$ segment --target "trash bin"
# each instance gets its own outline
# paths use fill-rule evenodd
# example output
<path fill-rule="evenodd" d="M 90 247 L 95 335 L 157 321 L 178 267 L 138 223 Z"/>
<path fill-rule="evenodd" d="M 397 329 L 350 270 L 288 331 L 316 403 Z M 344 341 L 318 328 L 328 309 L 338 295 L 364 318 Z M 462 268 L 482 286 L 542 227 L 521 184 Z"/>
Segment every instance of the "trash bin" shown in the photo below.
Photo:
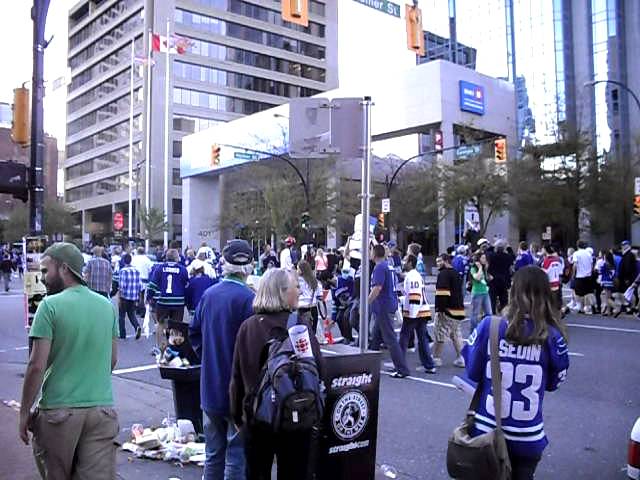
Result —
<path fill-rule="evenodd" d="M 339 344 L 321 347 L 326 363 L 325 376 L 324 380 L 327 390 L 325 413 L 318 454 L 318 478 L 324 480 L 374 479 L 377 441 L 378 411 L 380 372 L 380 352 L 367 351 L 363 353 L 357 348 Z"/>
<path fill-rule="evenodd" d="M 168 327 L 172 329 L 180 330 L 184 338 L 183 344 L 178 347 L 171 347 L 180 352 L 181 358 L 187 358 L 192 365 L 183 367 L 173 367 L 161 365 L 159 368 L 161 378 L 171 380 L 172 382 L 172 387 L 176 419 L 186 419 L 191 420 L 197 433 L 203 435 L 203 416 L 200 404 L 200 380 L 201 368 L 198 364 L 198 359 L 190 344 L 188 337 L 188 323 L 170 321 Z"/>

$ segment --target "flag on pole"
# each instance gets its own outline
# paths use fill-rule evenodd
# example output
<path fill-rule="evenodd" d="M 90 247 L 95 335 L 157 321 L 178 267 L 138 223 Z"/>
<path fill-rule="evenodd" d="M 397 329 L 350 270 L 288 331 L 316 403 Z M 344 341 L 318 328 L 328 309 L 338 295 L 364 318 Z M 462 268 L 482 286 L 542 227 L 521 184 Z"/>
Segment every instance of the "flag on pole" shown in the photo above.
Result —
<path fill-rule="evenodd" d="M 134 62 L 138 64 L 154 66 L 156 62 L 152 59 L 148 59 L 146 56 L 142 55 L 136 55 L 134 58 Z"/>
<path fill-rule="evenodd" d="M 193 43 L 190 39 L 172 34 L 168 40 L 166 36 L 158 34 L 152 34 L 152 51 L 167 52 L 168 48 L 170 53 L 184 54 Z"/>

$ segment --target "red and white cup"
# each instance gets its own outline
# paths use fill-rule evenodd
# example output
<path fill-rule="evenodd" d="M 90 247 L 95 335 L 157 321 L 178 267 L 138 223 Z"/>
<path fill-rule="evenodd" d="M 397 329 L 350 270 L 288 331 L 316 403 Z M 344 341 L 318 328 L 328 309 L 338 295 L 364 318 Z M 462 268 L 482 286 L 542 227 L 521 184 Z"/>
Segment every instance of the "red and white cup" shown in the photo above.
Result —
<path fill-rule="evenodd" d="M 289 336 L 295 352 L 299 358 L 311 358 L 313 356 L 308 328 L 304 325 L 295 325 L 288 329 Z"/>

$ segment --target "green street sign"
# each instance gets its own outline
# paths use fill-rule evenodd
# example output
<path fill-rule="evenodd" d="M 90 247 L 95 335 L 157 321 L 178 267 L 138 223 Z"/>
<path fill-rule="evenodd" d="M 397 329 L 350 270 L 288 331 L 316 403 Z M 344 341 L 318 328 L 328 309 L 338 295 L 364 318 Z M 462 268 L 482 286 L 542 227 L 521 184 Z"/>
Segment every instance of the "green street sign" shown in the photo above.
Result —
<path fill-rule="evenodd" d="M 469 158 L 475 156 L 479 155 L 481 151 L 480 145 L 473 145 L 469 146 L 463 145 L 456 149 L 456 158 L 459 160 L 464 160 Z"/>
<path fill-rule="evenodd" d="M 387 0 L 354 0 L 361 4 L 369 7 L 384 13 L 400 18 L 401 12 L 400 5 L 394 3 Z"/>
<path fill-rule="evenodd" d="M 234 157 L 235 159 L 244 160 L 256 160 L 258 157 L 258 155 L 253 153 L 241 152 L 234 152 Z"/>

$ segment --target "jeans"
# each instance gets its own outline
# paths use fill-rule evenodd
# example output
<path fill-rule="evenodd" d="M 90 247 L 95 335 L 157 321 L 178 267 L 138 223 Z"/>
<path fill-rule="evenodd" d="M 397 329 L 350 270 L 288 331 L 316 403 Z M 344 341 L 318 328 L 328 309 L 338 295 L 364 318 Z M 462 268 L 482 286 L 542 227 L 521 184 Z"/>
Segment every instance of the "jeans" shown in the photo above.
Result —
<path fill-rule="evenodd" d="M 205 451 L 206 455 L 203 480 L 245 480 L 245 460 L 244 437 L 235 426 L 229 417 L 213 414 L 204 410 L 203 414 L 205 442 Z"/>
<path fill-rule="evenodd" d="M 480 309 L 484 310 L 483 311 L 483 316 L 488 316 L 492 315 L 492 307 L 489 294 L 472 294 L 472 307 L 470 319 L 470 331 L 473 332 L 479 323 L 479 319 Z"/>
<path fill-rule="evenodd" d="M 395 368 L 400 373 L 406 375 L 410 374 L 406 361 L 401 349 L 393 327 L 393 323 L 395 316 L 395 311 L 393 312 L 374 312 L 373 315 L 375 320 L 372 343 L 375 347 L 377 341 L 379 348 L 379 336 L 388 349 Z"/>
<path fill-rule="evenodd" d="M 404 355 L 406 352 L 410 337 L 413 337 L 415 330 L 418 340 L 418 348 L 419 356 L 422 366 L 426 369 L 430 369 L 435 367 L 428 340 L 427 335 L 426 319 L 416 318 L 410 318 L 404 317 L 400 335 L 400 347 Z"/>
<path fill-rule="evenodd" d="M 507 306 L 508 302 L 508 279 L 501 277 L 495 277 L 489 284 L 489 293 L 492 307 L 492 311 L 498 313 Z"/>
<path fill-rule="evenodd" d="M 2 278 L 3 279 L 5 292 L 8 292 L 10 289 L 11 276 L 11 272 L 1 272 Z"/>
<path fill-rule="evenodd" d="M 510 459 L 512 467 L 512 480 L 533 480 L 535 475 L 535 471 L 540 460 L 538 457 L 525 457 L 511 456 L 510 454 Z"/>
<path fill-rule="evenodd" d="M 131 324 L 135 330 L 140 327 L 136 317 L 136 301 L 120 298 L 119 305 L 119 320 L 120 338 L 126 338 L 125 314 L 127 315 Z"/>

